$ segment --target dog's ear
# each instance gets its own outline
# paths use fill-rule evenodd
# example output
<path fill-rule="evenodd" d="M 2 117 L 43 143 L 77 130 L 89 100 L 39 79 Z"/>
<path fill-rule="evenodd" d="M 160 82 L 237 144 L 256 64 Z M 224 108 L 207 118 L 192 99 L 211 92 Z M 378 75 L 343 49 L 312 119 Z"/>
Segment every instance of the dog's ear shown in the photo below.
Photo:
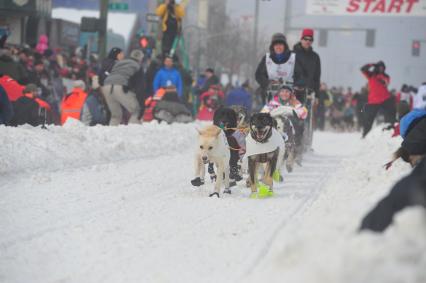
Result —
<path fill-rule="evenodd" d="M 198 128 L 195 128 L 199 135 L 202 135 L 203 132 Z"/>
<path fill-rule="evenodd" d="M 273 125 L 273 126 L 276 130 L 278 126 L 278 124 L 276 119 L 272 119 Z"/>
<path fill-rule="evenodd" d="M 215 135 L 216 137 L 219 136 L 220 132 L 221 134 L 222 129 L 218 127 L 217 128 L 217 133 Z"/>

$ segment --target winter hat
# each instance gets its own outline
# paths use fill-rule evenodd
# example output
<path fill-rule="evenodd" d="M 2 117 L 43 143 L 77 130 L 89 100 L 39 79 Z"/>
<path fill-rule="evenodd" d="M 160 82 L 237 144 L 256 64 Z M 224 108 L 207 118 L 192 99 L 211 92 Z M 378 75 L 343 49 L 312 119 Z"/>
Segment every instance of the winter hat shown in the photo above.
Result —
<path fill-rule="evenodd" d="M 302 33 L 301 38 L 308 37 L 309 37 L 313 38 L 314 34 L 314 33 L 313 29 L 303 29 Z"/>
<path fill-rule="evenodd" d="M 274 51 L 273 46 L 277 43 L 283 43 L 285 47 L 285 50 L 288 51 L 289 49 L 285 35 L 281 33 L 275 33 L 272 37 L 270 47 L 269 46 L 270 53 L 274 53 Z"/>
<path fill-rule="evenodd" d="M 271 41 L 271 45 L 273 45 L 277 43 L 284 43 L 282 44 L 287 45 L 287 41 L 285 35 L 281 33 L 275 33 L 272 37 Z"/>
<path fill-rule="evenodd" d="M 73 82 L 73 87 L 75 88 L 79 88 L 84 90 L 86 87 L 86 85 L 84 81 L 80 80 L 77 80 Z"/>
<path fill-rule="evenodd" d="M 380 66 L 384 68 L 385 70 L 386 68 L 385 63 L 382 61 L 378 61 L 376 64 L 377 67 L 381 67 Z"/>
<path fill-rule="evenodd" d="M 118 48 L 119 47 L 115 47 L 111 49 L 108 55 L 108 58 L 111 59 L 115 60 L 117 59 L 117 55 L 122 52 L 123 52 L 122 49 Z"/>
<path fill-rule="evenodd" d="M 23 91 L 23 93 L 37 92 L 38 90 L 38 89 L 37 85 L 33 84 L 30 84 L 26 85 L 26 86 Z"/>
<path fill-rule="evenodd" d="M 130 54 L 130 58 L 136 60 L 136 61 L 141 62 L 144 56 L 143 52 L 142 51 L 138 49 L 133 49 L 135 50 L 132 50 Z"/>
<path fill-rule="evenodd" d="M 285 90 L 283 89 L 289 90 L 292 94 L 294 91 L 293 87 L 292 87 L 288 85 L 282 85 L 280 89 L 281 90 Z"/>

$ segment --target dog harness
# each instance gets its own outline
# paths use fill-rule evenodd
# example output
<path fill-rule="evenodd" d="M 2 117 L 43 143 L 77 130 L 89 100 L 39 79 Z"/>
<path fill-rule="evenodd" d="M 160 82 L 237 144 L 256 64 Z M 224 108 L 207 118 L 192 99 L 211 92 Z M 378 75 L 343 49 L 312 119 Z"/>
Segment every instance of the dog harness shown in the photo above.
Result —
<path fill-rule="evenodd" d="M 254 140 L 251 136 L 252 135 L 247 135 L 246 140 L 246 152 L 245 157 L 272 152 L 278 148 L 276 147 L 280 148 L 280 152 L 285 150 L 285 144 L 283 139 L 279 132 L 275 129 L 273 127 L 271 137 L 269 138 L 267 142 L 263 143 L 258 142 Z"/>

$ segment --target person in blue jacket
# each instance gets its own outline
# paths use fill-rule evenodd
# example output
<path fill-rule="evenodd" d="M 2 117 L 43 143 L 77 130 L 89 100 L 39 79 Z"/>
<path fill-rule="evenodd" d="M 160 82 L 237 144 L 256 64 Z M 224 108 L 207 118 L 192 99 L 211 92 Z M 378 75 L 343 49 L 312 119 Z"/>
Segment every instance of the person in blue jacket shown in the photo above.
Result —
<path fill-rule="evenodd" d="M 0 86 L 0 125 L 7 125 L 10 120 L 12 119 L 13 115 L 13 108 L 11 103 L 4 88 Z"/>
<path fill-rule="evenodd" d="M 166 55 L 164 62 L 164 66 L 156 73 L 153 84 L 154 93 L 156 93 L 159 88 L 169 88 L 173 86 L 175 87 L 179 98 L 182 99 L 183 93 L 182 79 L 180 74 L 178 70 L 173 66 L 173 59 L 170 55 Z"/>
<path fill-rule="evenodd" d="M 229 107 L 234 105 L 238 105 L 242 106 L 249 112 L 251 112 L 252 106 L 252 100 L 251 95 L 248 91 L 249 87 L 247 80 L 242 86 L 231 91 L 229 93 L 226 98 L 225 104 Z"/>

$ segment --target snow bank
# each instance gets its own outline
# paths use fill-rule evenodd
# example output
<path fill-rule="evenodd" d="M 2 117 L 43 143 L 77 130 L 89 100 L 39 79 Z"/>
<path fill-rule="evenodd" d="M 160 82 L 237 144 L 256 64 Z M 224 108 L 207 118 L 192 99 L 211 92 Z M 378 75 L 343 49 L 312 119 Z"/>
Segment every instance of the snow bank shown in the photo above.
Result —
<path fill-rule="evenodd" d="M 16 128 L 0 126 L 0 142 L 2 146 L 0 150 L 0 174 L 19 172 L 26 170 L 58 170 L 68 167 L 78 167 L 116 161 L 126 159 L 149 158 L 176 153 L 193 144 L 196 135 L 195 124 L 181 124 L 167 125 L 163 123 L 159 124 L 155 122 L 138 125 L 111 127 L 101 126 L 87 127 L 75 120 L 70 120 L 64 127 L 52 126 L 46 130 L 29 126 L 24 126 Z"/>
<path fill-rule="evenodd" d="M 398 160 L 389 171 L 384 170 L 382 165 L 389 161 L 392 153 L 399 147 L 401 139 L 390 139 L 388 133 L 376 128 L 362 143 L 362 146 L 354 156 L 344 161 L 342 167 L 330 181 L 315 203 L 294 221 L 285 227 L 272 245 L 266 260 L 250 275 L 250 282 L 282 282 L 325 283 L 361 283 L 365 282 L 386 283 L 392 282 L 417 283 L 426 283 L 426 221 L 424 208 L 411 208 L 397 215 L 395 222 L 385 233 L 357 232 L 361 221 L 366 214 L 382 197 L 388 193 L 395 182 L 411 171 L 410 166 Z"/>

